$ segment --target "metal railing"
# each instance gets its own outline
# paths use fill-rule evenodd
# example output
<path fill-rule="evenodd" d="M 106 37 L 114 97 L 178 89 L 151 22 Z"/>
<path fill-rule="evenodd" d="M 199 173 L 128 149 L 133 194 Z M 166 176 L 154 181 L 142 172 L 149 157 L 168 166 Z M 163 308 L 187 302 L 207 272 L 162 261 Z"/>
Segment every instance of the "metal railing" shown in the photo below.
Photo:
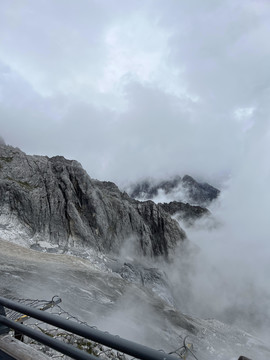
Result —
<path fill-rule="evenodd" d="M 79 324 L 71 320 L 67 320 L 62 318 L 19 303 L 2 297 L 0 297 L 0 304 L 5 307 L 42 321 L 45 323 L 56 326 L 60 328 L 90 340 L 101 344 L 136 358 L 143 360 L 180 360 L 176 357 L 145 346 L 98 330 L 85 325 Z M 10 328 L 35 340 L 50 347 L 51 348 L 75 359 L 82 360 L 99 360 L 96 356 L 87 353 L 69 344 L 64 343 L 41 332 L 31 329 L 24 325 L 9 319 L 5 317 L 4 309 L 2 307 L 2 313 L 0 309 L 0 332 L 2 324 L 5 333 Z"/>

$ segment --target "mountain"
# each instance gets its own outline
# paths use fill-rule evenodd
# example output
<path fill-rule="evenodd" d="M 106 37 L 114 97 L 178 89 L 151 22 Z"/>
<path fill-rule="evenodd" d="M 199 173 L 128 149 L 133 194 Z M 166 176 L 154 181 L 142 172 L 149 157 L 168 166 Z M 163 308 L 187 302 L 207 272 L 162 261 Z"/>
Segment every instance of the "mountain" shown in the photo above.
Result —
<path fill-rule="evenodd" d="M 19 231 L 23 243 L 36 247 L 45 246 L 48 242 L 51 249 L 65 251 L 70 247 L 88 247 L 105 252 L 119 252 L 128 238 L 133 240 L 134 250 L 144 255 L 153 256 L 163 255 L 168 256 L 169 252 L 174 249 L 177 244 L 185 241 L 186 237 L 185 233 L 163 208 L 151 201 L 142 202 L 132 199 L 125 193 L 121 192 L 114 183 L 95 180 L 91 178 L 77 161 L 65 159 L 59 155 L 51 158 L 44 156 L 28 156 L 19 149 L 4 145 L 0 145 L 0 236 L 4 239 L 16 239 Z"/>
<path fill-rule="evenodd" d="M 182 212 L 194 218 L 207 211 L 203 208 L 177 202 L 157 204 L 150 200 L 142 202 L 131 198 L 112 183 L 91 179 L 78 162 L 61 157 L 31 156 L 25 154 L 20 149 L 2 144 L 0 148 L 0 292 L 5 297 L 49 299 L 57 293 L 62 299 L 64 307 L 68 312 L 101 329 L 167 352 L 172 352 L 181 347 L 186 336 L 193 345 L 193 352 L 199 360 L 236 360 L 241 355 L 260 360 L 270 358 L 270 348 L 261 341 L 243 331 L 214 319 L 199 319 L 194 304 L 199 308 L 204 297 L 193 300 L 196 295 L 192 281 L 197 252 L 188 251 L 191 246 L 184 232 L 169 214 Z M 231 317 L 237 316 L 235 309 L 243 309 L 242 316 L 246 316 L 241 300 L 237 299 L 237 308 L 232 300 L 229 312 Z M 196 287 L 206 293 L 208 287 L 195 282 Z M 193 355 L 188 353 L 187 359 L 194 359 Z M 219 273 L 212 270 L 218 278 Z"/>
<path fill-rule="evenodd" d="M 131 185 L 129 189 L 129 193 L 132 198 L 141 199 L 155 199 L 158 195 L 163 193 L 168 197 L 176 201 L 184 202 L 188 202 L 193 205 L 204 206 L 210 205 L 208 204 L 219 196 L 220 191 L 207 183 L 202 183 L 198 182 L 190 176 L 186 175 L 182 178 L 177 176 L 170 180 L 166 180 L 158 182 L 153 181 L 149 180 L 145 180 L 135 184 Z"/>

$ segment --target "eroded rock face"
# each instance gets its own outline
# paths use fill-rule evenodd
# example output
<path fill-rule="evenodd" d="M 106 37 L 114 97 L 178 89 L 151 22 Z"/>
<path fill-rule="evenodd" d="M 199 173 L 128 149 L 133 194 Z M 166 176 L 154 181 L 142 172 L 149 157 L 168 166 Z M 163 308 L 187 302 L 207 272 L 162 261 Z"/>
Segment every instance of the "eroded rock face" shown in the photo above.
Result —
<path fill-rule="evenodd" d="M 191 177 L 192 176 L 185 175 L 182 180 L 182 184 L 185 189 L 186 189 L 188 196 L 194 204 L 204 205 L 209 203 L 218 197 L 220 193 L 220 191 L 207 183 L 202 183 L 198 182 Z"/>
<path fill-rule="evenodd" d="M 204 216 L 208 216 L 211 214 L 209 210 L 203 207 L 199 206 L 190 205 L 189 203 L 177 202 L 179 201 L 172 201 L 174 202 L 158 204 L 160 207 L 171 215 L 173 215 L 177 214 L 178 218 L 183 220 L 187 222 L 191 222 L 192 223 L 198 219 Z"/>
<path fill-rule="evenodd" d="M 151 239 L 151 247 L 156 255 L 169 254 L 169 250 L 172 248 L 172 244 L 176 244 L 179 234 L 182 239 L 186 238 L 185 237 L 185 232 L 180 228 L 176 229 L 173 222 L 168 220 L 168 215 L 162 208 L 159 204 L 156 204 L 152 201 L 147 201 L 143 202 L 136 202 L 136 207 L 139 213 L 144 220 L 146 227 L 148 233 L 154 235 Z"/>
<path fill-rule="evenodd" d="M 43 156 L 28 156 L 17 148 L 1 145 L 0 150 L 0 234 L 4 239 L 13 235 L 18 229 L 25 238 L 31 239 L 32 244 L 41 239 L 65 248 L 72 246 L 92 247 L 99 250 L 118 252 L 121 248 L 124 242 L 131 238 L 135 241 L 137 250 L 146 255 L 154 256 L 159 255 L 167 255 L 174 246 L 185 239 L 185 233 L 173 219 L 159 206 L 151 202 L 141 202 L 131 199 L 127 194 L 120 191 L 115 184 L 91 179 L 78 162 L 59 156 L 50 158 Z"/>

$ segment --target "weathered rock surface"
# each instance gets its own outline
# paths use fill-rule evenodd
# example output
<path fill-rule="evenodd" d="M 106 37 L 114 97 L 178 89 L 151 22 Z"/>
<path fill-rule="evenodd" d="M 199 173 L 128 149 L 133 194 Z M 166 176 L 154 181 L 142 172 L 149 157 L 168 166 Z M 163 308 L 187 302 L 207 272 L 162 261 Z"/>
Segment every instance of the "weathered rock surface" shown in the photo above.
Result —
<path fill-rule="evenodd" d="M 209 210 L 203 207 L 199 206 L 190 205 L 189 203 L 185 203 L 176 201 L 172 201 L 174 202 L 158 204 L 160 207 L 171 215 L 176 215 L 178 220 L 182 220 L 189 223 L 192 223 L 198 219 L 204 216 L 207 216 L 211 214 Z"/>
<path fill-rule="evenodd" d="M 137 251 L 149 256 L 167 255 L 170 249 L 174 248 L 177 242 L 185 240 L 185 233 L 161 206 L 157 205 L 150 201 L 140 202 L 130 198 L 127 194 L 120 191 L 115 184 L 91 179 L 78 162 L 59 156 L 50 158 L 43 156 L 28 156 L 16 147 L 0 145 L 0 234 L 3 239 L 10 239 L 14 234 L 18 239 L 18 230 L 25 239 L 31 239 L 31 245 L 41 240 L 51 243 L 66 249 L 70 246 L 92 247 L 98 250 L 107 252 L 111 251 L 118 252 L 125 241 L 132 237 Z"/>
<path fill-rule="evenodd" d="M 130 196 L 133 198 L 139 198 L 152 199 L 158 195 L 158 190 L 163 190 L 167 194 L 177 188 L 181 182 L 181 176 L 177 176 L 171 180 L 162 181 L 155 184 L 150 180 L 145 180 L 136 184 L 132 186 L 130 192 Z"/>
<path fill-rule="evenodd" d="M 207 183 L 200 183 L 193 179 L 191 176 L 185 175 L 182 180 L 182 184 L 183 186 L 186 190 L 189 197 L 193 203 L 200 204 L 206 204 L 217 198 L 220 192 L 220 191 Z"/>
<path fill-rule="evenodd" d="M 163 191 L 165 195 L 169 195 L 173 194 L 173 199 L 181 202 L 186 201 L 191 203 L 197 205 L 205 206 L 218 197 L 220 191 L 212 186 L 206 183 L 199 183 L 190 176 L 186 175 L 182 178 L 179 176 L 174 177 L 172 180 L 163 181 L 156 183 L 149 180 L 145 180 L 132 186 L 129 192 L 132 198 L 141 199 L 153 199 L 158 196 L 159 192 Z"/>

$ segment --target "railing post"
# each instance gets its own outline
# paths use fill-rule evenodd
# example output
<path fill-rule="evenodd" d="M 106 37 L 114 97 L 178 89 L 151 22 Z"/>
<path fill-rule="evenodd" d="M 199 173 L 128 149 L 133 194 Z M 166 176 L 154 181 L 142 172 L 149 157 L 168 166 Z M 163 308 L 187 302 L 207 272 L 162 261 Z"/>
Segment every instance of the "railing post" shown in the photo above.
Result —
<path fill-rule="evenodd" d="M 9 333 L 10 329 L 10 328 L 7 327 L 7 326 L 0 323 L 0 335 L 6 334 Z M 7 317 L 6 316 L 6 315 L 4 307 L 0 304 L 0 315 Z"/>

